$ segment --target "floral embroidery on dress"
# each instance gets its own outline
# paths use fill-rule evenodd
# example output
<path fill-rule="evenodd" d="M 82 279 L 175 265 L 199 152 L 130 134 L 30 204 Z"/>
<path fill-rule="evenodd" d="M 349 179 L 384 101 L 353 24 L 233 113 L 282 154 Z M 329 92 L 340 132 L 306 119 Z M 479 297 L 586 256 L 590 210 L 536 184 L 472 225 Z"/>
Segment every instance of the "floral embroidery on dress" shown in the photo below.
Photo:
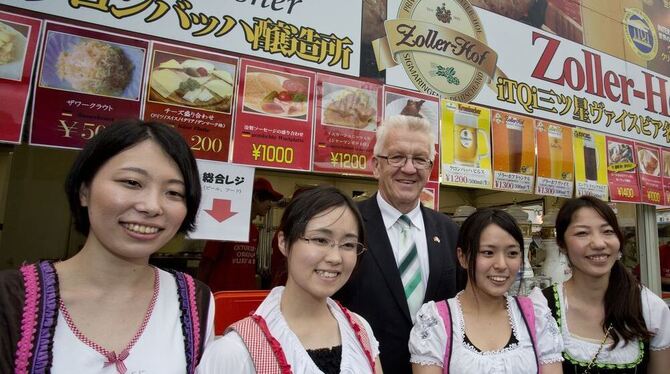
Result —
<path fill-rule="evenodd" d="M 428 340 L 431 336 L 431 332 L 432 328 L 438 324 L 437 320 L 434 316 L 430 316 L 424 313 L 419 313 L 418 316 L 419 330 L 420 336 L 422 340 Z"/>

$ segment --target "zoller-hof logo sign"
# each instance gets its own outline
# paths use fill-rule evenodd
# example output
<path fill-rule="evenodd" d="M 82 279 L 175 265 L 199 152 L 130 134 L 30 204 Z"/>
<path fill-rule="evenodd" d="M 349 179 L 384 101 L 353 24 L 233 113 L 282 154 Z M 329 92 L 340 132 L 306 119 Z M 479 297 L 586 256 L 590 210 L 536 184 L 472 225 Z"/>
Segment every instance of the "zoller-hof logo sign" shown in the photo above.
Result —
<path fill-rule="evenodd" d="M 625 8 L 623 22 L 625 39 L 636 54 L 645 60 L 649 61 L 656 57 L 658 50 L 658 38 L 656 30 L 652 21 L 642 10 L 635 8 Z"/>
<path fill-rule="evenodd" d="M 484 85 L 492 81 L 496 73 L 497 53 L 486 45 L 486 39 L 482 24 L 475 10 L 467 0 L 403 0 L 399 8 L 397 18 L 385 21 L 386 37 L 373 41 L 373 45 L 379 70 L 401 64 L 409 77 L 418 90 L 434 95 L 461 102 L 469 102 L 479 93 Z"/>

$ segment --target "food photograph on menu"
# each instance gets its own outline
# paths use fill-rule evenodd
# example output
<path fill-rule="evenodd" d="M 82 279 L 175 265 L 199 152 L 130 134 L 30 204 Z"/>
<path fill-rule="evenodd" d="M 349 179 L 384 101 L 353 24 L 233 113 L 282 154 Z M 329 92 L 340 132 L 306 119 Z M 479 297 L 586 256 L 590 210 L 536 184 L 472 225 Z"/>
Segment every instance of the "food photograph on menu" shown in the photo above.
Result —
<path fill-rule="evenodd" d="M 608 164 L 628 164 L 633 165 L 633 152 L 632 145 L 630 144 L 615 142 L 608 142 Z"/>
<path fill-rule="evenodd" d="M 659 156 L 657 152 L 653 150 L 645 148 L 638 148 L 638 158 L 640 166 L 640 170 L 645 174 L 653 176 L 660 176 L 660 167 Z"/>
<path fill-rule="evenodd" d="M 404 115 L 417 117 L 425 119 L 431 124 L 431 126 L 438 124 L 438 103 L 417 98 L 414 98 L 389 92 L 386 95 L 386 102 L 384 115 L 388 118 L 388 117 L 396 115 Z"/>
<path fill-rule="evenodd" d="M 377 126 L 376 121 L 377 109 L 377 93 L 371 90 L 323 82 L 323 86 L 322 117 L 321 115 L 323 125 L 337 126 L 367 131 L 375 131 Z"/>
<path fill-rule="evenodd" d="M 149 101 L 227 113 L 230 113 L 235 81 L 235 65 L 174 54 L 160 51 L 155 51 L 149 82 Z"/>
<path fill-rule="evenodd" d="M 0 79 L 21 80 L 26 52 L 27 38 L 29 30 L 29 26 L 14 23 L 4 20 L 0 22 Z"/>
<path fill-rule="evenodd" d="M 46 37 L 45 47 L 40 86 L 45 87 L 96 95 L 138 100 L 140 95 L 142 71 L 145 50 L 137 47 L 59 32 L 49 31 Z"/>
<path fill-rule="evenodd" d="M 309 80 L 307 77 L 269 70 L 258 67 L 249 66 L 246 71 L 243 98 L 243 112 L 279 117 L 301 119 L 306 120 L 308 109 Z"/>

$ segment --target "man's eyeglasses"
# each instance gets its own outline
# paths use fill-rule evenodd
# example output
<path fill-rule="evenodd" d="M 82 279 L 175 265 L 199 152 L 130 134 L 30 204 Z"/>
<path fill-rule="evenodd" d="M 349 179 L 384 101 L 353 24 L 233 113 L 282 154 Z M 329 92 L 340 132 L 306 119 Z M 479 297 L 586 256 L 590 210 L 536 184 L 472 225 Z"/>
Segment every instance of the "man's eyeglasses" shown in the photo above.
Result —
<path fill-rule="evenodd" d="M 413 156 L 401 155 L 385 156 L 377 155 L 376 158 L 381 158 L 386 160 L 390 166 L 397 167 L 404 167 L 408 159 L 411 159 L 413 164 L 414 168 L 421 170 L 430 168 L 433 164 L 432 160 L 423 157 L 417 156 L 419 157 Z"/>
<path fill-rule="evenodd" d="M 329 238 L 321 237 L 300 237 L 299 239 L 303 240 L 308 243 L 320 248 L 324 250 L 331 248 L 337 247 L 341 252 L 345 253 L 349 253 L 359 255 L 363 253 L 366 249 L 362 243 L 354 241 L 347 241 L 338 243 L 333 240 Z"/>

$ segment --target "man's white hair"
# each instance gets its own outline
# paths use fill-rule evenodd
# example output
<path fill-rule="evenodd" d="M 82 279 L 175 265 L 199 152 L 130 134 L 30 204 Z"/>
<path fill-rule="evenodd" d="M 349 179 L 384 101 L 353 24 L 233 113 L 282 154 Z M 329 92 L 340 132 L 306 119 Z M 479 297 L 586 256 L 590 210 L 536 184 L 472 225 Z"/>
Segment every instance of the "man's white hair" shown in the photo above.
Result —
<path fill-rule="evenodd" d="M 388 133 L 398 129 L 406 130 L 413 133 L 422 134 L 428 138 L 430 151 L 429 158 L 432 162 L 435 156 L 435 138 L 430 124 L 426 119 L 412 116 L 398 115 L 388 117 L 376 131 L 376 143 L 374 147 L 374 156 L 382 155 L 382 154 L 386 146 L 386 138 L 388 137 Z"/>

